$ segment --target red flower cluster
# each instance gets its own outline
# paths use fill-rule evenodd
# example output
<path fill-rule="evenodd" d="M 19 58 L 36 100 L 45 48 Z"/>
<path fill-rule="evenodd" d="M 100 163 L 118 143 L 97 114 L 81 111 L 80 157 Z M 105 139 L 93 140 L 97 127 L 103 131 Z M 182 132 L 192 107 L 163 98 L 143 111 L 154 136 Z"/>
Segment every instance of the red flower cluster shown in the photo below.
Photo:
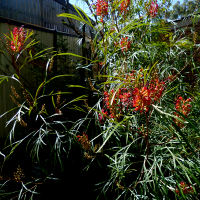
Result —
<path fill-rule="evenodd" d="M 124 81 L 124 85 L 128 85 L 127 86 L 126 88 L 121 88 L 113 89 L 109 92 L 105 91 L 104 93 L 103 102 L 103 109 L 101 110 L 101 114 L 99 114 L 99 118 L 100 124 L 104 122 L 106 118 L 113 118 L 119 120 L 123 117 L 124 114 L 134 111 L 147 112 L 149 111 L 150 105 L 160 100 L 164 90 L 165 84 L 164 82 L 158 80 L 158 78 L 150 80 L 148 84 L 144 85 L 144 83 L 142 71 L 141 71 L 137 74 L 135 74 L 135 72 L 129 74 Z M 138 82 L 139 79 L 139 84 Z"/>
<path fill-rule="evenodd" d="M 122 14 L 123 13 L 126 14 L 127 12 L 127 8 L 128 8 L 130 4 L 130 0 L 123 0 L 120 6 L 120 10 Z"/>
<path fill-rule="evenodd" d="M 102 124 L 105 120 L 108 115 L 108 114 L 107 110 L 106 112 L 104 108 L 103 110 L 102 108 L 101 113 L 98 114 L 99 122 Z"/>
<path fill-rule="evenodd" d="M 152 0 L 150 7 L 149 14 L 153 19 L 154 16 L 155 18 L 158 13 L 158 7 L 157 0 Z"/>
<path fill-rule="evenodd" d="M 82 136 L 80 135 L 77 136 L 78 140 L 79 141 L 81 145 L 84 150 L 89 150 L 91 148 L 91 144 L 88 138 L 88 136 L 84 131 Z"/>
<path fill-rule="evenodd" d="M 177 112 L 174 113 L 175 115 L 176 116 L 183 120 L 185 119 L 181 116 L 180 116 L 179 112 L 180 113 L 186 117 L 187 117 L 190 112 L 191 108 L 190 110 L 191 106 L 191 98 L 189 98 L 185 100 L 184 101 L 183 97 L 180 96 L 176 101 L 175 108 Z M 185 125 L 177 119 L 174 119 L 175 123 L 180 127 L 182 128 Z"/>
<path fill-rule="evenodd" d="M 162 96 L 165 84 L 165 82 L 164 81 L 160 81 L 158 80 L 160 79 L 156 78 L 152 80 L 151 81 L 149 85 L 150 90 L 150 94 L 151 100 L 152 98 L 154 102 L 159 100 L 161 97 Z"/>
<path fill-rule="evenodd" d="M 139 112 L 145 111 L 146 113 L 149 109 L 150 103 L 151 105 L 150 90 L 146 87 L 144 87 L 139 90 L 138 88 L 135 88 L 133 95 L 134 94 L 133 102 L 133 106 L 135 109 L 135 111 L 141 111 Z"/>
<path fill-rule="evenodd" d="M 142 111 L 148 112 L 149 108 L 149 107 L 151 104 L 156 102 L 159 101 L 163 93 L 165 85 L 165 82 L 161 81 L 160 82 L 157 78 L 151 80 L 148 86 L 145 86 L 140 89 L 139 88 L 135 88 L 134 93 L 133 107 L 135 107 L 135 110 L 137 111 L 144 112 Z"/>
<path fill-rule="evenodd" d="M 123 107 L 129 107 L 131 102 L 130 103 L 130 99 L 132 96 L 131 89 L 128 90 L 127 88 L 120 88 L 119 91 L 119 98 L 121 102 Z"/>
<path fill-rule="evenodd" d="M 179 185 L 184 195 L 185 194 L 190 194 L 194 192 L 193 188 L 191 187 L 193 186 L 190 186 L 184 182 L 182 180 Z M 178 186 L 175 191 L 178 195 L 180 192 Z"/>
<path fill-rule="evenodd" d="M 123 37 L 125 38 L 122 38 L 120 42 L 121 50 L 123 52 L 127 52 L 128 50 L 129 48 L 130 50 L 131 45 L 131 41 L 128 40 L 128 37 Z"/>
<path fill-rule="evenodd" d="M 96 14 L 97 16 L 101 16 L 101 22 L 103 22 L 103 18 L 107 15 L 108 15 L 108 0 L 97 0 L 96 7 Z"/>
<path fill-rule="evenodd" d="M 14 52 L 20 52 L 22 50 L 26 36 L 26 32 L 24 28 L 22 27 L 19 28 L 19 29 L 16 27 L 15 27 L 12 32 L 12 36 L 14 37 L 11 37 L 12 39 L 10 43 L 11 50 Z"/>
<path fill-rule="evenodd" d="M 115 98 L 115 94 L 116 95 L 118 96 L 119 92 L 118 94 L 119 90 L 117 93 L 112 89 L 110 92 L 110 95 L 106 90 L 104 93 L 104 102 L 105 110 L 103 109 L 100 111 L 103 113 L 104 117 L 107 117 L 109 114 L 109 118 L 115 118 L 117 113 L 116 106 L 117 102 L 117 98 Z"/>

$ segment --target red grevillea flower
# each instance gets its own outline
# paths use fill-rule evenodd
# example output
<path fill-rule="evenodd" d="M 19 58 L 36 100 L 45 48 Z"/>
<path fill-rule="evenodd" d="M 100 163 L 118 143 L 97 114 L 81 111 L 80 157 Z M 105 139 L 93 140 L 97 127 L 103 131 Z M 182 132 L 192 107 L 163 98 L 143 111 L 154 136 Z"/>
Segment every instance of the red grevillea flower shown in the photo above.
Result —
<path fill-rule="evenodd" d="M 109 94 L 106 90 L 104 93 L 104 103 L 107 108 L 111 107 L 110 106 L 110 99 Z"/>
<path fill-rule="evenodd" d="M 152 0 L 150 7 L 149 14 L 153 19 L 154 16 L 155 18 L 158 13 L 158 7 L 157 0 Z"/>
<path fill-rule="evenodd" d="M 119 96 L 119 98 L 120 100 L 123 105 L 128 105 L 129 103 L 129 102 L 131 95 L 132 97 L 131 92 L 123 92 L 125 93 L 121 93 Z"/>
<path fill-rule="evenodd" d="M 144 87 L 140 89 L 139 88 L 135 88 L 133 92 L 133 107 L 135 108 L 135 112 L 136 111 L 144 112 L 142 111 L 148 112 L 150 104 L 151 104 L 150 91 L 147 87 Z"/>
<path fill-rule="evenodd" d="M 144 77 L 143 70 L 139 70 L 138 73 L 134 71 L 126 75 L 123 75 L 123 83 L 119 82 L 125 86 L 120 88 L 118 86 L 113 88 L 109 91 L 104 91 L 103 96 L 103 109 L 101 110 L 101 114 L 99 114 L 99 119 L 100 123 L 104 122 L 106 118 L 107 119 L 115 119 L 118 121 L 122 119 L 124 115 L 128 113 L 137 111 L 141 112 L 148 112 L 152 104 L 158 102 L 161 98 L 165 89 L 165 82 L 161 81 L 157 78 L 153 78 L 146 83 L 144 83 Z"/>
<path fill-rule="evenodd" d="M 182 181 L 179 183 L 179 186 L 184 194 L 190 194 L 194 192 L 193 188 L 191 188 L 193 187 L 189 185 Z M 178 195 L 180 192 L 178 186 L 175 191 Z"/>
<path fill-rule="evenodd" d="M 175 103 L 175 108 L 177 112 L 174 113 L 175 115 L 176 116 L 183 120 L 185 119 L 181 116 L 180 116 L 179 112 L 180 113 L 186 117 L 188 116 L 191 110 L 191 100 L 192 102 L 191 98 L 189 98 L 185 100 L 184 101 L 183 97 L 180 96 L 180 98 L 179 96 Z M 178 126 L 182 128 L 185 125 L 177 119 L 174 119 L 175 122 Z"/>
<path fill-rule="evenodd" d="M 103 18 L 107 15 L 108 15 L 108 1 L 106 0 L 97 0 L 96 7 L 96 14 L 97 16 L 101 16 L 101 22 L 103 22 Z"/>
<path fill-rule="evenodd" d="M 152 100 L 152 101 L 156 102 L 154 101 L 159 101 L 159 100 L 161 97 L 163 93 L 165 86 L 165 82 L 163 81 L 158 81 L 160 80 L 156 78 L 156 79 L 151 80 L 149 88 L 150 90 L 150 96 Z"/>
<path fill-rule="evenodd" d="M 165 83 L 163 81 L 159 81 L 159 79 L 152 79 L 149 84 L 148 86 L 143 87 L 139 89 L 140 88 L 135 88 L 133 92 L 133 107 L 135 107 L 135 110 L 137 111 L 144 112 L 142 111 L 148 112 L 149 108 L 149 107 L 151 104 L 156 102 L 159 101 L 163 93 L 165 87 Z"/>
<path fill-rule="evenodd" d="M 123 13 L 126 14 L 127 12 L 127 10 L 130 4 L 130 0 L 123 0 L 123 1 L 120 6 L 120 10 L 122 14 Z"/>
<path fill-rule="evenodd" d="M 100 124 L 103 124 L 105 120 L 108 115 L 108 114 L 107 110 L 106 112 L 104 108 L 103 110 L 102 108 L 101 113 L 98 114 Z"/>
<path fill-rule="evenodd" d="M 131 45 L 131 41 L 128 40 L 128 37 L 123 37 L 125 38 L 122 38 L 120 42 L 121 50 L 123 52 L 129 51 L 127 50 L 130 49 Z"/>
<path fill-rule="evenodd" d="M 191 98 L 189 98 L 185 100 L 184 101 L 183 97 L 180 96 L 176 101 L 176 105 L 175 107 L 177 111 L 182 113 L 183 115 L 187 116 L 189 114 L 191 106 L 190 102 L 192 101 Z"/>
<path fill-rule="evenodd" d="M 84 132 L 83 131 L 83 135 L 77 135 L 78 141 L 79 141 L 81 145 L 84 150 L 89 150 L 91 146 L 91 144 L 88 138 L 88 135 Z"/>
<path fill-rule="evenodd" d="M 24 43 L 24 42 L 26 38 L 26 32 L 24 28 L 22 27 L 19 28 L 19 29 L 16 27 L 15 27 L 12 32 L 12 36 L 14 37 L 11 37 L 12 39 L 10 43 L 11 50 L 14 52 L 20 52 L 22 50 Z"/>

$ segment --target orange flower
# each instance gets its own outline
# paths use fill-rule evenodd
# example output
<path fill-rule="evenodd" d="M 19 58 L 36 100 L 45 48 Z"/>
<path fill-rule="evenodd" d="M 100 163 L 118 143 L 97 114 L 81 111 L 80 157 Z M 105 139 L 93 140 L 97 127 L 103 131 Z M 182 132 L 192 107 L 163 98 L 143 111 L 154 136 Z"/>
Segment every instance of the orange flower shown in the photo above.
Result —
<path fill-rule="evenodd" d="M 179 186 L 184 194 L 190 194 L 194 192 L 193 188 L 191 188 L 193 187 L 189 185 L 182 181 L 179 183 Z M 178 186 L 175 190 L 175 191 L 178 195 L 180 192 Z"/>
<path fill-rule="evenodd" d="M 138 88 L 135 88 L 133 94 L 134 98 L 133 96 L 133 107 L 135 107 L 135 110 L 137 111 L 144 112 L 142 111 L 148 112 L 149 108 L 149 106 L 151 103 L 150 93 L 149 89 L 146 88 L 148 87 L 143 87 L 143 88 L 139 90 Z"/>
<path fill-rule="evenodd" d="M 148 112 L 150 107 L 152 103 L 159 101 L 162 96 L 163 92 L 165 88 L 165 82 L 161 81 L 157 78 L 155 78 L 151 80 L 146 84 L 144 84 L 143 70 L 140 70 L 137 74 L 135 70 L 123 77 L 124 79 L 124 85 L 128 86 L 127 87 L 123 88 L 114 88 L 108 92 L 109 91 L 104 91 L 103 100 L 103 111 L 106 112 L 106 116 L 110 118 L 114 118 L 118 120 L 120 120 L 123 116 L 125 113 L 135 110 L 133 111 Z"/>
<path fill-rule="evenodd" d="M 175 106 L 175 108 L 177 112 L 174 112 L 175 116 L 179 117 L 179 118 L 183 120 L 185 119 L 181 116 L 180 116 L 179 112 L 180 113 L 186 117 L 187 117 L 191 110 L 191 98 L 189 98 L 185 100 L 184 101 L 183 97 L 180 96 L 176 101 Z M 174 121 L 177 125 L 178 126 L 182 128 L 185 125 L 177 119 L 174 119 Z"/>
<path fill-rule="evenodd" d="M 165 82 L 161 81 L 160 81 L 157 79 L 153 79 L 152 81 L 151 79 L 150 86 L 150 93 L 151 93 L 150 95 L 153 101 L 158 101 L 161 97 L 163 93 L 164 89 Z"/>
<path fill-rule="evenodd" d="M 131 41 L 128 40 L 128 37 L 123 37 L 125 38 L 122 38 L 120 43 L 122 52 L 124 52 L 128 51 L 129 48 L 130 50 L 131 45 Z"/>
<path fill-rule="evenodd" d="M 128 8 L 130 4 L 130 0 L 123 0 L 120 6 L 120 10 L 122 14 L 123 13 L 126 14 L 127 12 L 127 8 Z"/>
<path fill-rule="evenodd" d="M 78 140 L 79 141 L 81 145 L 84 150 L 90 150 L 91 146 L 91 144 L 88 138 L 88 136 L 84 131 L 82 136 L 80 135 L 77 136 Z"/>
<path fill-rule="evenodd" d="M 97 0 L 96 7 L 96 14 L 97 16 L 101 16 L 100 22 L 101 21 L 103 24 L 103 19 L 107 14 L 108 16 L 108 1 L 106 0 Z"/>

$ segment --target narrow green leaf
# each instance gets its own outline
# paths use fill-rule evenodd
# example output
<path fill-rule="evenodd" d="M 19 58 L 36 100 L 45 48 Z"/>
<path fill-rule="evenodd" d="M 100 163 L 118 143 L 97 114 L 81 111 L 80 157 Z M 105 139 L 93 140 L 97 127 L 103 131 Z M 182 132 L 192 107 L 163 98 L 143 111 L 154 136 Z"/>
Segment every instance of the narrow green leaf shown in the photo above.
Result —
<path fill-rule="evenodd" d="M 60 53 L 56 55 L 59 56 L 72 56 L 80 58 L 87 60 L 92 61 L 91 59 L 81 56 L 77 54 L 71 53 Z"/>

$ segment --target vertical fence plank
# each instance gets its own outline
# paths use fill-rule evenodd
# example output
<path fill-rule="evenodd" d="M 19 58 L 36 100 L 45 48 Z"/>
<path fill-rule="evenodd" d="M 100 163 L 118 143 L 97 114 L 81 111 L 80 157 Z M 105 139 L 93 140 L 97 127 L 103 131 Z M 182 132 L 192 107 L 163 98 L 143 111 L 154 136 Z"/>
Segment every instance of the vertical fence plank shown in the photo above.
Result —
<path fill-rule="evenodd" d="M 3 12 L 3 5 L 4 7 L 3 2 L 4 1 L 0 1 L 0 15 L 1 17 L 4 13 Z"/>
<path fill-rule="evenodd" d="M 40 15 L 39 13 L 40 18 L 40 22 L 39 20 L 40 24 L 38 25 L 43 26 L 43 0 L 39 0 L 39 7 Z"/>
<path fill-rule="evenodd" d="M 23 15 L 22 6 L 23 8 L 22 4 L 23 6 L 23 0 L 18 0 L 18 9 L 17 7 L 18 11 L 18 20 L 21 21 L 22 21 L 23 17 L 24 13 Z"/>
<path fill-rule="evenodd" d="M 12 0 L 11 1 L 7 0 L 7 9 L 6 7 L 7 11 L 7 16 L 8 18 L 12 18 L 12 12 L 13 14 L 12 9 L 10 6 L 12 4 Z M 10 9 L 10 13 L 9 11 Z"/>
<path fill-rule="evenodd" d="M 55 12 L 54 1 L 51 3 L 52 7 L 52 12 L 50 14 L 50 28 L 53 29 L 54 29 L 54 22 L 53 13 Z"/>
<path fill-rule="evenodd" d="M 33 4 L 32 0 L 29 0 L 29 15 L 30 23 L 33 24 L 33 12 L 34 12 L 33 8 Z"/>
<path fill-rule="evenodd" d="M 40 12 L 39 1 L 40 0 L 35 0 L 34 3 L 34 7 L 36 11 L 37 12 L 34 12 L 35 23 L 38 25 L 39 25 Z"/>
<path fill-rule="evenodd" d="M 28 0 L 27 3 L 27 11 L 28 11 L 27 15 L 27 19 L 29 23 L 33 23 L 31 21 L 31 0 Z"/>

